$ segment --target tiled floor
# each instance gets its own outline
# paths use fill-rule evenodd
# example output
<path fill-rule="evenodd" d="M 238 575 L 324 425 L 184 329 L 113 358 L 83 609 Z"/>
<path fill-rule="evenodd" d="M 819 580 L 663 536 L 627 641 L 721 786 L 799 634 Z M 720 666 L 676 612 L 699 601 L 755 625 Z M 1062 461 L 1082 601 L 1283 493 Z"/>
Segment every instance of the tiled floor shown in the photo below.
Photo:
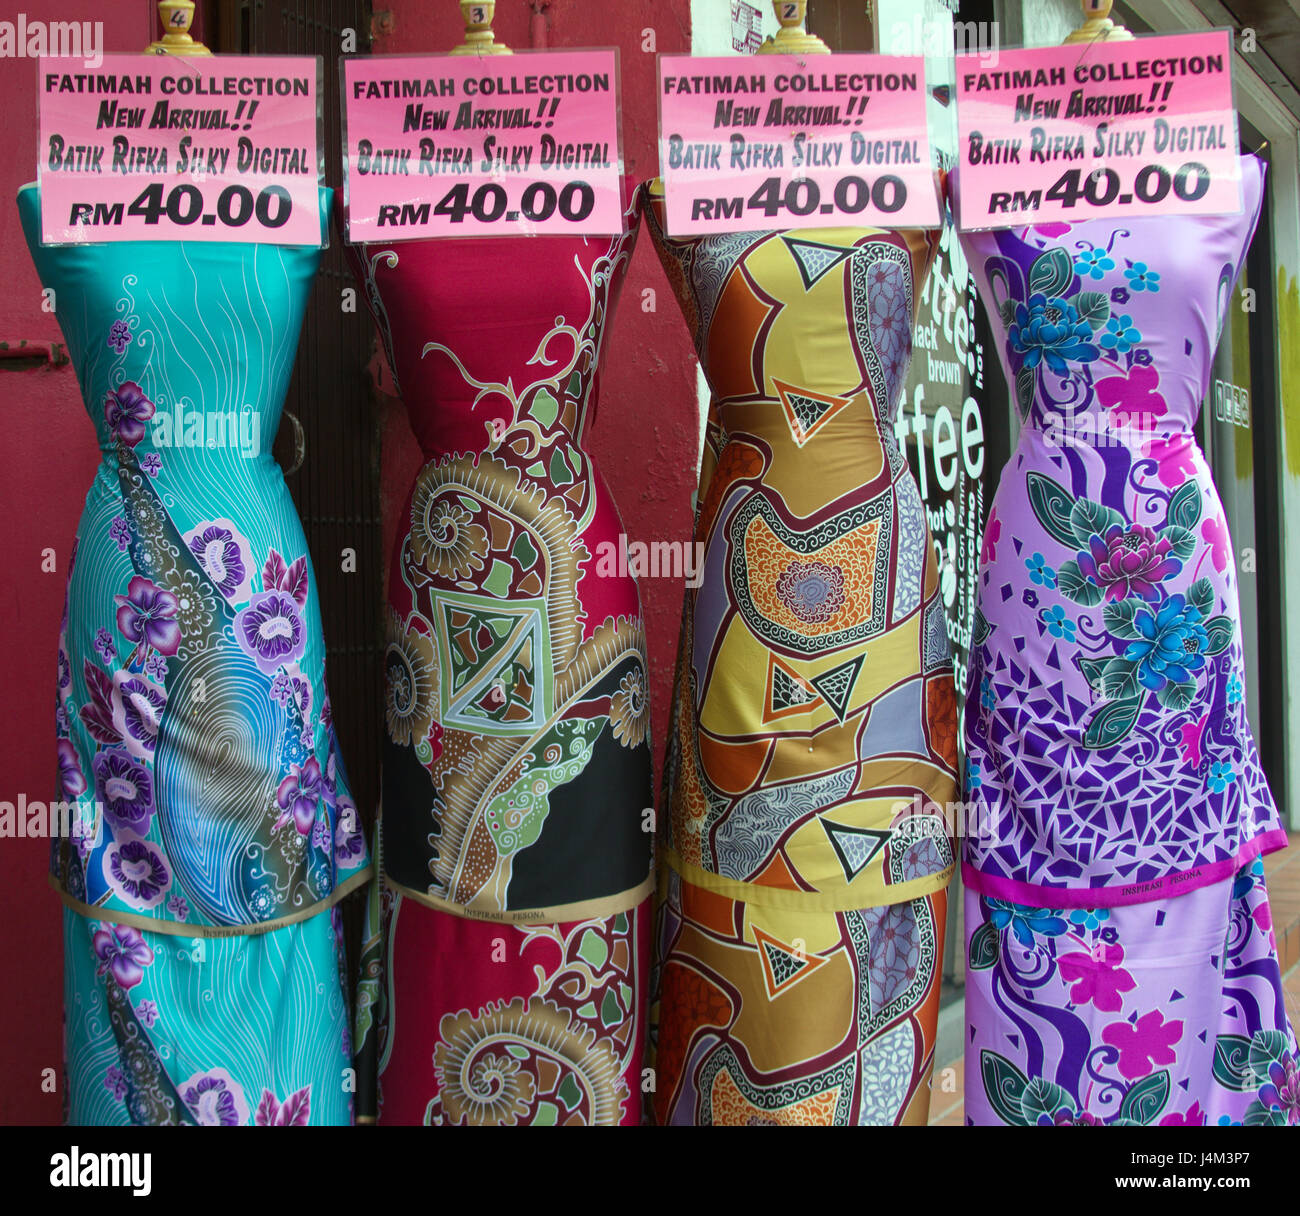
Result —
<path fill-rule="evenodd" d="M 1290 848 L 1265 858 L 1264 862 L 1288 1010 L 1293 1024 L 1300 1032 L 1300 833 L 1292 833 Z M 958 1060 L 936 1069 L 932 1086 L 930 1125 L 960 1125 L 964 1124 L 962 1093 L 964 1074 L 963 1060 Z"/>

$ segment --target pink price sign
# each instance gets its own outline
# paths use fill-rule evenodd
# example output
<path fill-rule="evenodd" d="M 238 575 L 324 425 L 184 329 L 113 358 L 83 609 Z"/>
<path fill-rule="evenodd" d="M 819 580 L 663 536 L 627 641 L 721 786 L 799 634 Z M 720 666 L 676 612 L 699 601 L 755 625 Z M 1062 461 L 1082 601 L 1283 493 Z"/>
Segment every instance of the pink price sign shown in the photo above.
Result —
<path fill-rule="evenodd" d="M 1010 227 L 1033 223 L 1166 214 L 1228 214 L 1241 210 L 1240 167 L 1231 71 L 1233 50 L 1229 30 L 1001 52 L 994 58 L 959 54 L 956 64 L 959 167 L 955 179 L 959 227 L 966 229 Z"/>
<path fill-rule="evenodd" d="M 866 54 L 799 57 L 776 55 L 747 58 L 659 57 L 660 169 L 665 189 L 667 230 L 675 236 L 777 228 L 816 228 L 865 225 L 895 228 L 937 226 L 940 221 L 926 121 L 927 100 L 923 58 Z"/>
<path fill-rule="evenodd" d="M 322 236 L 318 190 L 321 179 L 318 116 L 320 61 L 313 57 L 230 56 L 178 57 L 147 54 L 111 54 L 93 71 L 80 59 L 42 58 L 39 63 L 39 167 L 43 242 L 51 244 L 137 240 L 197 240 L 320 246 Z"/>
<path fill-rule="evenodd" d="M 350 243 L 409 240 L 428 237 L 549 234 L 610 235 L 623 230 L 617 49 L 564 52 L 521 52 L 511 56 L 358 56 L 343 59 L 346 240 Z"/>

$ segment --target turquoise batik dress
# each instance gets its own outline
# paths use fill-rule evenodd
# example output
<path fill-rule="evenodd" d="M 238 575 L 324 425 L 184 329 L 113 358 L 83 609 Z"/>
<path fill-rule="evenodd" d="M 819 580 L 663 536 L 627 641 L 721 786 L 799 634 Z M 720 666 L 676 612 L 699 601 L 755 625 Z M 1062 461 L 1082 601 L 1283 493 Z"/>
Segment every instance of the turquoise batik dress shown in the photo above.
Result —
<path fill-rule="evenodd" d="M 370 874 L 367 851 L 331 723 L 317 587 L 299 519 L 271 450 L 320 253 L 317 248 L 210 242 L 130 242 L 42 247 L 39 189 L 29 185 L 17 197 L 27 243 L 62 329 L 103 454 L 78 528 L 58 649 L 57 742 L 62 827 L 52 839 L 52 882 L 64 900 L 66 1101 L 71 1123 L 338 1124 L 352 1119 L 350 1045 L 337 901 Z M 319 192 L 323 233 L 331 192 Z"/>

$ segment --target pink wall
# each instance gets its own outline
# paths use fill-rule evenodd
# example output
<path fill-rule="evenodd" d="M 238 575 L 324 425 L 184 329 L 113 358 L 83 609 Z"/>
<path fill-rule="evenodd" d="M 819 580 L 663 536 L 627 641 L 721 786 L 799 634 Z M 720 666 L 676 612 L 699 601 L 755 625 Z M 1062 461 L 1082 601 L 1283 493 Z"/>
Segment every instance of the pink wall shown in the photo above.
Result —
<path fill-rule="evenodd" d="M 0 490 L 5 526 L 0 531 L 0 567 L 5 571 L 0 599 L 0 669 L 9 692 L 0 735 L 0 800 L 46 800 L 55 787 L 54 710 L 56 649 L 69 557 L 84 498 L 99 459 L 71 366 L 17 371 L 15 361 L 0 359 L 5 406 L 0 412 Z M 42 1092 L 42 1069 L 61 1071 L 62 963 L 60 904 L 47 885 L 48 841 L 0 839 L 0 918 L 13 928 L 4 937 L 4 971 L 11 978 L 0 1045 L 0 1122 L 55 1122 L 61 1118 L 62 1094 Z M 41 309 L 41 290 L 24 243 L 14 199 L 18 186 L 36 177 L 36 62 L 26 58 L 0 60 L 0 106 L 5 116 L 5 152 L 0 165 L 0 342 L 63 340 L 54 317 Z M 104 22 L 103 48 L 108 51 L 141 51 L 152 36 L 146 3 L 115 4 L 111 20 Z M 105 5 L 97 0 L 24 0 L 23 5 L 6 5 L 0 17 L 13 21 L 20 7 L 29 20 L 105 20 Z M 54 550 L 57 570 L 43 573 L 43 550 Z"/>
<path fill-rule="evenodd" d="M 55 652 L 68 560 L 80 510 L 99 457 L 70 366 L 25 371 L 0 358 L 7 405 L 0 412 L 0 480 L 5 526 L 0 532 L 0 562 L 4 570 L 0 664 L 10 694 L 0 737 L 0 800 L 45 799 L 54 785 L 53 728 Z M 608 348 L 607 374 L 592 446 L 633 540 L 687 539 L 697 437 L 694 355 L 649 241 L 642 234 Z M 0 1036 L 0 1123 L 59 1121 L 63 1096 L 42 1091 L 41 1070 L 61 1068 L 61 950 L 59 904 L 46 885 L 47 841 L 0 839 L 0 915 L 11 928 L 3 936 L 5 973 L 11 978 L 6 1021 Z M 641 179 L 656 170 L 655 56 L 641 51 L 643 27 L 654 25 L 660 52 L 689 50 L 689 0 L 672 0 L 652 6 L 553 0 L 545 8 L 552 46 L 619 46 L 622 53 L 625 155 L 629 172 Z M 0 103 L 6 118 L 6 153 L 0 167 L 0 343 L 62 340 L 53 316 L 42 311 L 40 292 L 11 199 L 19 185 L 36 175 L 35 63 L 27 59 L 0 59 Z M 655 737 L 662 753 L 681 599 L 681 582 L 647 580 L 641 589 L 649 631 Z M 374 48 L 389 53 L 447 49 L 460 39 L 458 9 L 450 0 L 391 0 L 395 29 Z M 417 459 L 401 411 L 390 407 L 385 430 L 385 495 L 390 517 L 405 494 Z M 139 50 L 152 38 L 152 2 L 115 3 L 105 27 L 104 50 Z M 28 20 L 103 20 L 106 6 L 95 0 L 24 0 Z M 522 49 L 530 45 L 532 0 L 499 0 L 496 26 L 503 40 Z M 657 312 L 641 312 L 642 291 L 649 286 L 656 292 Z M 58 569 L 42 573 L 42 554 L 53 549 Z M 11 4 L 0 18 L 16 18 Z"/>

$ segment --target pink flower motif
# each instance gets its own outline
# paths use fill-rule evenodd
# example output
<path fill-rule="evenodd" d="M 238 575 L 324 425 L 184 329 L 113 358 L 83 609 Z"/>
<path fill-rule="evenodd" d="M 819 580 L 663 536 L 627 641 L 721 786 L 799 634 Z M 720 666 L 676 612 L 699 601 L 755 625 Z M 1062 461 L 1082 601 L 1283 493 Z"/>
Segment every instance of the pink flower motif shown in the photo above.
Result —
<path fill-rule="evenodd" d="M 1155 1065 L 1169 1065 L 1175 1062 L 1176 1054 L 1172 1047 L 1182 1038 L 1184 1023 L 1180 1020 L 1166 1022 L 1159 1010 L 1152 1010 L 1133 1024 L 1123 1021 L 1112 1023 L 1103 1029 L 1102 1040 L 1120 1051 L 1119 1070 L 1127 1080 L 1136 1080 L 1149 1074 Z"/>
<path fill-rule="evenodd" d="M 1184 764 L 1193 768 L 1198 768 L 1202 760 L 1201 741 L 1208 719 L 1208 713 L 1201 716 L 1195 723 L 1181 725 L 1180 730 Z"/>
<path fill-rule="evenodd" d="M 1231 540 L 1226 522 L 1219 515 L 1203 520 L 1200 531 L 1202 537 L 1211 547 L 1211 558 L 1216 570 L 1221 573 L 1227 569 L 1231 558 Z"/>
<path fill-rule="evenodd" d="M 1000 520 L 997 516 L 997 511 L 994 507 L 986 524 L 981 551 L 981 562 L 986 565 L 996 560 L 996 547 L 1001 535 L 1002 525 Z"/>
<path fill-rule="evenodd" d="M 1166 487 L 1175 488 L 1183 484 L 1196 470 L 1194 454 L 1195 450 L 1194 440 L 1188 434 L 1174 434 L 1155 438 L 1143 444 L 1143 454 L 1158 461 L 1157 477 Z"/>
<path fill-rule="evenodd" d="M 1116 412 L 1116 424 L 1148 430 L 1153 430 L 1157 419 L 1167 414 L 1167 405 L 1162 395 L 1156 391 L 1160 375 L 1154 367 L 1147 365 L 1137 365 L 1126 375 L 1110 376 L 1098 382 L 1096 388 L 1098 397 L 1104 406 Z"/>
<path fill-rule="evenodd" d="M 1206 1113 L 1201 1110 L 1198 1100 L 1184 1114 L 1172 1113 L 1167 1115 L 1159 1121 L 1159 1126 L 1205 1126 L 1207 1120 Z"/>
<path fill-rule="evenodd" d="M 1136 982 L 1129 973 L 1120 966 L 1124 957 L 1123 947 L 1108 943 L 1099 943 L 1090 953 L 1085 951 L 1072 953 L 1061 958 L 1059 964 L 1061 976 L 1065 981 L 1073 984 L 1069 999 L 1076 1005 L 1092 1004 L 1100 1012 L 1118 1012 L 1123 1003 L 1121 994 L 1136 988 Z"/>

